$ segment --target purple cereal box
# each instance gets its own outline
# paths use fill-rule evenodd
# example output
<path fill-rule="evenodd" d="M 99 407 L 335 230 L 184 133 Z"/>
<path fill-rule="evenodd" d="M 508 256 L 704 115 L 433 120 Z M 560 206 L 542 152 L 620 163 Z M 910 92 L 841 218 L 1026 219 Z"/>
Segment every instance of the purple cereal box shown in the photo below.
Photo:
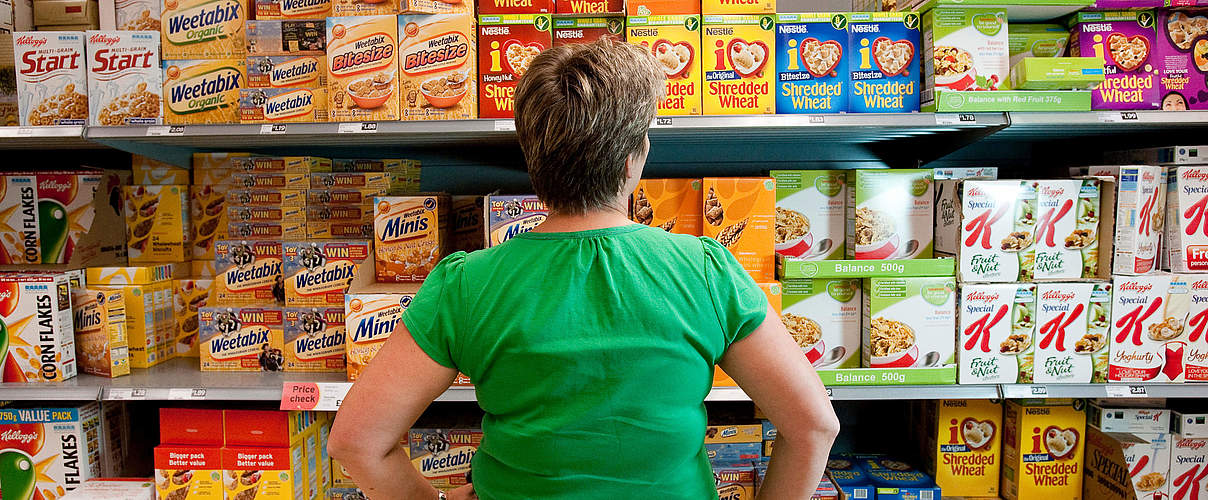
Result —
<path fill-rule="evenodd" d="M 1162 110 L 1208 110 L 1208 62 L 1201 67 L 1194 62 L 1193 51 L 1202 54 L 1208 51 L 1208 9 L 1160 10 L 1157 29 L 1156 63 L 1159 69 L 1161 106 Z"/>
<path fill-rule="evenodd" d="M 1071 56 L 1101 57 L 1104 61 L 1106 81 L 1092 91 L 1092 110 L 1131 110 L 1158 109 L 1160 100 L 1156 51 L 1155 13 L 1151 10 L 1135 11 L 1086 11 L 1077 13 L 1071 20 L 1072 25 L 1070 48 Z"/>

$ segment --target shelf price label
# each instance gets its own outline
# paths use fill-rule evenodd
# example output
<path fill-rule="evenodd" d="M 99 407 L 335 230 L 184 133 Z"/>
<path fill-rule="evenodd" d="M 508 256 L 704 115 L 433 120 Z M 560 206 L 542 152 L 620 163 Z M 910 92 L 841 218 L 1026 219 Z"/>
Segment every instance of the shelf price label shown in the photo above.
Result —
<path fill-rule="evenodd" d="M 147 390 L 144 388 L 110 388 L 108 394 L 108 399 L 113 400 L 142 400 L 147 398 Z"/>
<path fill-rule="evenodd" d="M 343 134 L 354 133 L 377 133 L 377 123 L 373 122 L 353 122 L 351 123 L 340 123 L 338 126 L 337 133 Z"/>
<path fill-rule="evenodd" d="M 935 116 L 936 125 L 939 125 L 975 124 L 977 120 L 975 114 L 971 113 L 938 113 Z"/>
<path fill-rule="evenodd" d="M 261 125 L 260 130 L 260 135 L 277 135 L 286 133 L 286 124 L 282 124 L 265 124 Z"/>
<path fill-rule="evenodd" d="M 328 383 L 284 382 L 280 407 L 281 410 L 304 410 L 337 411 L 352 385 L 351 383 L 340 383 L 336 382 Z"/>
<path fill-rule="evenodd" d="M 146 128 L 146 136 L 150 137 L 171 136 L 183 136 L 185 132 L 185 126 L 174 125 L 172 126 L 151 126 Z"/>
<path fill-rule="evenodd" d="M 1100 112 L 1098 115 L 1099 121 L 1103 123 L 1112 123 L 1135 122 L 1139 121 L 1139 114 L 1134 111 L 1122 111 L 1118 112 Z"/>
<path fill-rule="evenodd" d="M 1042 398 L 1050 397 L 1047 386 L 1041 385 L 1025 385 L 1010 384 L 1001 386 L 1002 398 L 1013 399 Z"/>
<path fill-rule="evenodd" d="M 494 131 L 499 132 L 511 132 L 516 130 L 514 120 L 496 120 L 494 123 Z"/>
<path fill-rule="evenodd" d="M 202 400 L 206 399 L 207 389 L 203 388 L 169 388 L 167 396 L 167 400 Z"/>
<path fill-rule="evenodd" d="M 1104 386 L 1108 398 L 1144 398 L 1148 397 L 1146 386 L 1136 385 L 1118 385 L 1108 384 Z"/>

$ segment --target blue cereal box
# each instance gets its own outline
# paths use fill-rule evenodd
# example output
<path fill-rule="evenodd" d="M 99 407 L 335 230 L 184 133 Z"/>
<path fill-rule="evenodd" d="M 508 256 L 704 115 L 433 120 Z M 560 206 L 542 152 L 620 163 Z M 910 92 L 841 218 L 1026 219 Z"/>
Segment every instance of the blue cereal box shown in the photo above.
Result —
<path fill-rule="evenodd" d="M 844 63 L 847 52 L 848 34 L 847 30 L 848 16 L 842 13 L 801 13 L 797 14 L 779 14 L 776 26 L 777 73 L 776 80 L 776 111 L 781 114 L 800 113 L 838 113 L 848 111 L 848 99 L 847 94 L 849 74 Z"/>
<path fill-rule="evenodd" d="M 863 468 L 867 476 L 876 489 L 877 500 L 909 500 L 931 498 L 937 498 L 941 497 L 941 492 L 930 476 L 917 470 L 909 464 L 883 456 L 863 456 L 859 465 Z"/>
<path fill-rule="evenodd" d="M 874 490 L 871 482 L 855 457 L 847 455 L 832 455 L 827 461 L 827 473 L 835 485 L 839 487 L 848 498 L 857 499 L 875 499 Z"/>
<path fill-rule="evenodd" d="M 848 14 L 848 63 L 850 82 L 848 112 L 915 112 L 919 110 L 919 70 L 920 18 L 916 12 L 859 12 Z"/>

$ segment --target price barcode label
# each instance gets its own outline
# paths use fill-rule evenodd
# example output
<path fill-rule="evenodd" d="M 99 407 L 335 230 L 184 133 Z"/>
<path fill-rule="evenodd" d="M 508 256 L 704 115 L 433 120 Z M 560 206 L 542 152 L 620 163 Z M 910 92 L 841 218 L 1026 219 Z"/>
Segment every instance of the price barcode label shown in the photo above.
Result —
<path fill-rule="evenodd" d="M 946 113 L 942 114 L 935 114 L 936 125 L 947 125 L 966 124 L 977 123 L 976 115 L 972 113 Z"/>
<path fill-rule="evenodd" d="M 494 123 L 494 131 L 515 131 L 515 124 L 514 120 L 496 120 Z"/>
<path fill-rule="evenodd" d="M 1139 121 L 1139 115 L 1137 112 L 1129 111 L 1123 111 L 1121 112 L 1100 112 L 1098 116 L 1100 122 L 1107 123 L 1113 123 L 1134 122 Z"/>
<path fill-rule="evenodd" d="M 185 132 L 185 126 L 174 125 L 172 126 L 151 126 L 146 129 L 146 136 L 183 136 Z"/>
<path fill-rule="evenodd" d="M 282 134 L 286 133 L 286 124 L 265 124 L 261 126 L 259 134 L 264 135 L 273 135 Z"/>
<path fill-rule="evenodd" d="M 350 123 L 340 123 L 336 132 L 342 134 L 353 133 L 377 133 L 377 123 L 371 122 L 352 122 Z"/>
<path fill-rule="evenodd" d="M 654 126 L 664 127 L 668 127 L 673 126 L 673 119 L 670 117 L 656 117 L 654 121 Z"/>
<path fill-rule="evenodd" d="M 113 400 L 137 400 L 146 398 L 146 389 L 138 388 L 113 388 L 109 390 L 109 398 Z"/>
<path fill-rule="evenodd" d="M 172 400 L 188 400 L 205 399 L 208 391 L 204 388 L 171 388 L 168 392 L 167 399 Z"/>
<path fill-rule="evenodd" d="M 18 136 L 30 136 L 34 134 L 34 129 L 31 127 L 19 127 L 16 132 Z"/>
<path fill-rule="evenodd" d="M 825 117 L 817 115 L 812 115 L 808 117 L 808 122 L 812 125 L 821 125 L 825 124 Z"/>
<path fill-rule="evenodd" d="M 1131 397 L 1138 398 L 1143 398 L 1148 397 L 1146 386 L 1132 385 L 1115 385 L 1109 384 L 1105 386 L 1107 397 L 1116 398 L 1127 398 Z"/>

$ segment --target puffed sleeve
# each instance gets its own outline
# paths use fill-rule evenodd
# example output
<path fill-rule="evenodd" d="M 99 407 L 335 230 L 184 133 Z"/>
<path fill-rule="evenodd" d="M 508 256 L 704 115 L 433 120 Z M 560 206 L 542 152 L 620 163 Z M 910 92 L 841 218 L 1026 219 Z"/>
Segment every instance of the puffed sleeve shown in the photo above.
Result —
<path fill-rule="evenodd" d="M 465 309 L 463 290 L 463 266 L 466 252 L 456 252 L 442 259 L 425 280 L 408 308 L 403 312 L 402 321 L 409 331 L 417 345 L 432 359 L 443 366 L 457 369 L 454 353 L 459 351 L 458 345 L 459 331 L 461 324 L 458 320 L 460 311 Z"/>

